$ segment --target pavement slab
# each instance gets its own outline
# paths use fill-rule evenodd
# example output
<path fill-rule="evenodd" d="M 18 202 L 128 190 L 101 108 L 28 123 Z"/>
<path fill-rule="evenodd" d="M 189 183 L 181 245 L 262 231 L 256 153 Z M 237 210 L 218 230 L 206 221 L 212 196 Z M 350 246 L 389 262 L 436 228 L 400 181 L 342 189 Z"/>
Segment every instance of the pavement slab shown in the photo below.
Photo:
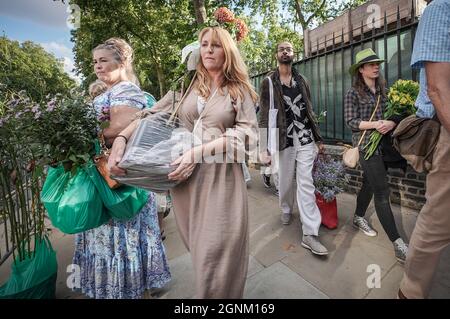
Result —
<path fill-rule="evenodd" d="M 395 298 L 404 268 L 395 259 L 392 244 L 383 230 L 377 217 L 372 202 L 365 216 L 378 232 L 378 237 L 368 237 L 353 227 L 352 220 L 356 202 L 356 196 L 348 193 L 339 194 L 337 200 L 339 224 L 337 229 L 328 229 L 322 226 L 320 230 L 321 240 L 331 253 L 326 257 L 317 257 L 300 245 L 302 233 L 297 207 L 294 211 L 291 225 L 281 225 L 278 199 L 272 190 L 264 187 L 259 171 L 251 169 L 252 181 L 248 184 L 249 208 L 250 258 L 247 282 L 244 297 L 259 299 L 347 298 L 388 299 Z M 146 293 L 145 298 L 153 299 L 157 298 L 166 299 L 195 298 L 195 284 L 191 258 L 178 233 L 173 211 L 164 220 L 165 234 L 167 238 L 164 242 L 173 281 L 166 287 Z M 53 228 L 50 237 L 58 258 L 58 274 L 56 296 L 61 299 L 82 299 L 87 297 L 68 288 L 67 280 L 72 273 L 68 269 L 72 261 L 74 246 L 74 235 L 66 235 Z M 450 297 L 450 246 L 443 251 L 429 297 L 438 299 Z M 393 212 L 400 235 L 408 242 L 414 227 L 419 212 L 392 204 Z M 0 286 L 10 274 L 11 257 L 7 262 L 0 267 Z M 378 271 L 379 281 L 373 281 L 373 275 Z"/>

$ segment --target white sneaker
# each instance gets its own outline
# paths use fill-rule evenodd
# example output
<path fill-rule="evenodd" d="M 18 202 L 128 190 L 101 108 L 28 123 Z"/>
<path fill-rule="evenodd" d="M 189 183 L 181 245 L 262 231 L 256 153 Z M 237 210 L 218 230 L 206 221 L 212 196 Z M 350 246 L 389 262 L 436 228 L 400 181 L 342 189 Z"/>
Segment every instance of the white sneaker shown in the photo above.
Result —
<path fill-rule="evenodd" d="M 263 174 L 262 176 L 263 178 L 263 183 L 266 189 L 267 188 L 271 188 L 270 175 Z"/>
<path fill-rule="evenodd" d="M 355 215 L 353 219 L 353 225 L 354 227 L 359 229 L 360 230 L 366 235 L 370 237 L 374 237 L 377 236 L 377 232 L 371 227 L 370 226 L 365 218 Z"/>
<path fill-rule="evenodd" d="M 309 249 L 314 254 L 322 256 L 327 255 L 328 255 L 328 251 L 326 247 L 321 244 L 318 238 L 318 236 L 308 235 L 303 235 L 303 237 L 301 245 L 305 248 Z"/>
<path fill-rule="evenodd" d="M 394 242 L 393 242 L 395 254 L 395 256 L 397 259 L 399 263 L 404 264 L 406 260 L 406 256 L 408 251 L 408 247 L 406 243 L 400 238 L 399 238 Z"/>
<path fill-rule="evenodd" d="M 292 215 L 293 214 L 287 213 L 282 213 L 281 216 L 281 223 L 284 225 L 289 225 L 291 223 Z"/>

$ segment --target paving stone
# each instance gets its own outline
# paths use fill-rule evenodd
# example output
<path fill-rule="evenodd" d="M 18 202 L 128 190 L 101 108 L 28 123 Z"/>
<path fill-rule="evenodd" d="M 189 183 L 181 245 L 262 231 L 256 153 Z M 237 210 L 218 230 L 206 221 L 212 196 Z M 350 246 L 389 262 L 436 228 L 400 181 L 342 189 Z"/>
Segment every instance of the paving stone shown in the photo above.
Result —
<path fill-rule="evenodd" d="M 255 275 L 261 271 L 265 269 L 265 268 L 262 264 L 257 261 L 257 259 L 252 256 L 250 256 L 249 259 L 249 264 L 248 269 L 247 278 L 249 278 Z"/>
<path fill-rule="evenodd" d="M 385 275 L 381 280 L 379 288 L 377 287 L 370 289 L 369 293 L 364 298 L 371 299 L 397 299 L 397 293 L 399 288 L 399 284 L 403 276 L 404 271 L 404 267 L 399 264 L 395 264 Z"/>
<path fill-rule="evenodd" d="M 295 208 L 292 223 L 286 226 L 281 225 L 277 197 L 269 190 L 264 187 L 259 172 L 251 169 L 252 181 L 248 188 L 249 206 L 250 260 L 245 294 L 245 298 L 371 298 L 378 299 L 395 298 L 404 269 L 396 261 L 391 243 L 381 227 L 372 202 L 369 206 L 366 216 L 379 233 L 377 237 L 368 237 L 353 228 L 352 222 L 356 201 L 356 195 L 346 193 L 338 195 L 338 211 L 339 225 L 337 229 L 331 230 L 320 227 L 321 240 L 330 252 L 329 257 L 317 257 L 300 245 L 302 231 L 297 208 Z M 194 273 L 190 256 L 181 240 L 177 229 L 173 212 L 164 220 L 164 230 L 167 238 L 164 243 L 173 279 L 167 287 L 153 292 L 145 298 L 194 298 L 195 292 Z M 61 234 L 57 229 L 51 233 L 51 241 L 57 253 L 58 263 L 57 298 L 81 299 L 86 297 L 69 289 L 66 283 L 68 275 L 67 266 L 71 264 L 74 246 L 74 236 Z M 443 251 L 430 294 L 430 298 L 450 298 L 450 246 Z M 393 213 L 401 236 L 408 242 L 414 227 L 418 212 L 392 204 Z M 381 288 L 367 287 L 368 266 L 376 264 L 381 268 Z M 0 267 L 0 285 L 6 281 L 10 271 L 11 258 Z"/>
<path fill-rule="evenodd" d="M 187 299 L 195 297 L 195 285 L 194 272 L 191 258 L 189 253 L 180 256 L 175 258 L 169 261 L 169 265 L 172 276 L 172 280 L 158 295 L 159 298 L 164 299 Z"/>
<path fill-rule="evenodd" d="M 395 262 L 392 252 L 366 241 L 354 241 L 355 235 L 345 232 L 340 233 L 331 235 L 331 234 L 324 235 L 321 239 L 324 245 L 329 249 L 330 253 L 328 257 L 317 257 L 313 255 L 307 250 L 285 257 L 282 262 L 309 282 L 326 294 L 332 298 L 362 298 L 368 293 L 369 289 L 366 284 L 366 280 L 368 276 L 367 267 L 373 264 L 379 265 L 382 274 L 388 271 Z"/>
<path fill-rule="evenodd" d="M 246 288 L 244 294 L 244 298 L 249 299 L 328 299 L 328 297 L 319 290 L 283 264 L 278 262 L 265 269 L 249 279 L 246 284 Z"/>

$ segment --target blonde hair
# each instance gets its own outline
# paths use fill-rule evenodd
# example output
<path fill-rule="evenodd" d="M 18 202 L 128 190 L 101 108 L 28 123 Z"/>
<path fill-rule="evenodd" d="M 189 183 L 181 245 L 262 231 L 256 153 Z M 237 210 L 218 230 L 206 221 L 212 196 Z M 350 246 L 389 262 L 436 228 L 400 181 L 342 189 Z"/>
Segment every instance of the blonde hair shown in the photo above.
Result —
<path fill-rule="evenodd" d="M 95 81 L 89 85 L 89 94 L 91 98 L 92 99 L 93 99 L 103 93 L 107 90 L 107 87 L 105 83 L 100 80 L 97 80 Z"/>
<path fill-rule="evenodd" d="M 212 32 L 212 41 L 216 41 L 220 43 L 223 48 L 225 56 L 225 60 L 222 69 L 224 77 L 221 88 L 228 87 L 230 95 L 233 99 L 237 99 L 238 97 L 243 100 L 245 92 L 249 92 L 253 102 L 257 101 L 258 97 L 251 84 L 249 78 L 247 68 L 234 41 L 228 32 L 228 31 L 220 27 L 207 27 L 202 29 L 199 35 L 199 42 L 201 43 L 203 36 L 210 31 Z M 198 83 L 196 88 L 200 96 L 207 98 L 211 95 L 210 87 L 211 85 L 211 80 L 201 58 L 200 59 L 197 68 Z"/>
<path fill-rule="evenodd" d="M 134 55 L 133 54 L 133 50 L 129 44 L 125 40 L 118 38 L 113 37 L 107 40 L 103 43 L 94 48 L 93 52 L 102 49 L 111 51 L 116 62 L 125 66 L 125 70 L 129 81 L 139 86 L 139 81 L 135 73 L 133 66 Z"/>

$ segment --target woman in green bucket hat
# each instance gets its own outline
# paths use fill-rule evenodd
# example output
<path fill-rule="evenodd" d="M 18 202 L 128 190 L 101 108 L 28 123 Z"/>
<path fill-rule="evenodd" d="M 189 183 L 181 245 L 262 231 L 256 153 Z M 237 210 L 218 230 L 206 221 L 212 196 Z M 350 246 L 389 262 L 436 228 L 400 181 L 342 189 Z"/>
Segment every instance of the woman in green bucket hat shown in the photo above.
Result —
<path fill-rule="evenodd" d="M 349 70 L 350 74 L 353 76 L 358 69 L 365 64 L 371 63 L 380 64 L 386 61 L 384 60 L 379 58 L 377 54 L 371 49 L 370 48 L 361 51 L 356 54 L 356 63 L 351 66 Z"/>
<path fill-rule="evenodd" d="M 367 236 L 376 236 L 377 232 L 372 228 L 364 216 L 373 196 L 377 215 L 384 230 L 393 244 L 395 255 L 398 261 L 403 264 L 406 258 L 407 246 L 399 235 L 395 222 L 389 200 L 390 194 L 387 175 L 387 167 L 378 148 L 368 160 L 364 159 L 364 147 L 368 143 L 371 132 L 377 129 L 382 135 L 386 134 L 394 129 L 396 122 L 389 120 L 383 120 L 383 114 L 385 110 L 386 98 L 385 82 L 380 73 L 380 64 L 384 62 L 372 49 L 365 49 L 356 54 L 356 62 L 350 67 L 349 71 L 353 78 L 353 85 L 346 94 L 344 100 L 344 113 L 346 124 L 352 131 L 352 141 L 354 147 L 359 146 L 360 157 L 360 164 L 363 171 L 363 180 L 361 189 L 357 197 L 357 203 L 353 223 L 354 227 L 359 229 Z M 366 134 L 362 139 L 363 130 L 367 130 Z M 369 120 L 374 113 L 372 121 Z"/>

